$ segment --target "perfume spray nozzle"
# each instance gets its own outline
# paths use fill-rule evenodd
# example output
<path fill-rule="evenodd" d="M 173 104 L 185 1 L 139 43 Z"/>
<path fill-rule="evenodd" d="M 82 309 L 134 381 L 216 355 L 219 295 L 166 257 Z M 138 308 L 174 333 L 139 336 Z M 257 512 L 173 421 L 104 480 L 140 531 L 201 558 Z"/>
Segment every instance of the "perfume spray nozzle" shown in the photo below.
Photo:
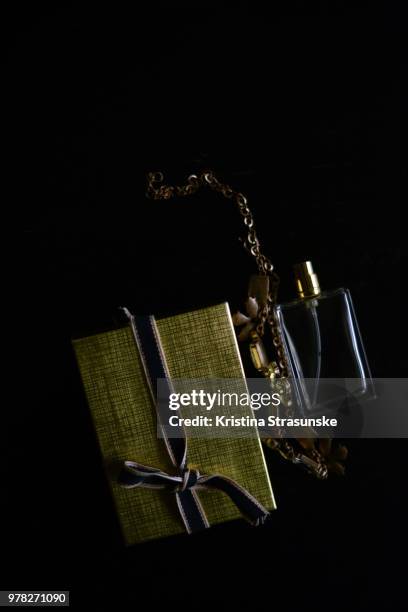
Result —
<path fill-rule="evenodd" d="M 295 264 L 294 268 L 295 280 L 298 293 L 301 298 L 310 298 L 319 295 L 321 291 L 317 275 L 314 273 L 312 264 L 309 260 L 301 263 Z"/>

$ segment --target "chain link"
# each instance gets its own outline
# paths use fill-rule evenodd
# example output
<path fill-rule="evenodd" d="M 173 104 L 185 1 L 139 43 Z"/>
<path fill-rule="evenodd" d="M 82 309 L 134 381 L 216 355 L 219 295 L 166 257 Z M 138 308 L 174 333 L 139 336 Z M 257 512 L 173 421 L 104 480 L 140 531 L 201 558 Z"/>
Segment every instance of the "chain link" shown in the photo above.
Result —
<path fill-rule="evenodd" d="M 264 334 L 265 324 L 268 323 L 272 335 L 272 339 L 278 358 L 278 363 L 282 377 L 288 375 L 287 359 L 277 323 L 274 314 L 274 307 L 276 303 L 279 284 L 279 278 L 270 259 L 261 251 L 260 244 L 256 231 L 254 219 L 246 198 L 241 192 L 235 190 L 227 184 L 222 182 L 210 171 L 204 171 L 198 175 L 193 174 L 188 177 L 186 184 L 177 186 L 163 185 L 164 177 L 162 172 L 152 172 L 148 174 L 147 196 L 156 200 L 167 200 L 173 197 L 183 197 L 193 195 L 203 186 L 207 186 L 214 191 L 219 193 L 228 199 L 234 200 L 243 219 L 244 224 L 247 229 L 247 237 L 243 243 L 245 248 L 255 260 L 260 274 L 268 276 L 270 288 L 267 303 L 263 305 L 258 314 L 257 332 L 262 338 Z"/>
<path fill-rule="evenodd" d="M 202 186 L 207 186 L 211 189 L 223 195 L 225 198 L 234 200 L 242 217 L 248 233 L 244 245 L 248 252 L 254 257 L 260 274 L 273 275 L 273 265 L 269 258 L 261 252 L 259 240 L 256 233 L 253 216 L 248 206 L 247 199 L 242 193 L 235 190 L 227 184 L 220 182 L 212 172 L 208 171 L 204 171 L 198 175 L 193 174 L 188 177 L 186 184 L 178 186 L 171 186 L 163 184 L 164 178 L 162 172 L 153 172 L 148 174 L 147 196 L 156 200 L 165 200 L 175 197 L 183 197 L 192 195 L 198 191 Z"/>
<path fill-rule="evenodd" d="M 191 174 L 184 185 L 172 186 L 164 184 L 164 175 L 160 172 L 150 172 L 147 177 L 147 197 L 156 200 L 168 200 L 174 197 L 184 197 L 194 195 L 201 187 L 206 186 L 228 199 L 234 200 L 243 219 L 244 224 L 247 229 L 247 237 L 243 243 L 245 248 L 255 260 L 260 274 L 269 276 L 269 291 L 266 302 L 258 311 L 256 331 L 262 338 L 266 323 L 270 330 L 273 344 L 278 360 L 279 377 L 287 378 L 289 374 L 288 361 L 274 309 L 277 302 L 277 297 L 280 280 L 271 261 L 261 250 L 260 243 L 257 235 L 253 216 L 248 206 L 247 198 L 240 192 L 235 190 L 229 185 L 218 180 L 212 171 L 204 171 L 197 175 Z M 294 463 L 300 463 L 304 465 L 320 479 L 326 478 L 328 473 L 327 466 L 323 457 L 317 449 L 312 450 L 308 456 L 296 450 L 288 439 L 280 438 L 267 438 L 263 441 L 271 448 L 278 451 L 284 458 Z"/>

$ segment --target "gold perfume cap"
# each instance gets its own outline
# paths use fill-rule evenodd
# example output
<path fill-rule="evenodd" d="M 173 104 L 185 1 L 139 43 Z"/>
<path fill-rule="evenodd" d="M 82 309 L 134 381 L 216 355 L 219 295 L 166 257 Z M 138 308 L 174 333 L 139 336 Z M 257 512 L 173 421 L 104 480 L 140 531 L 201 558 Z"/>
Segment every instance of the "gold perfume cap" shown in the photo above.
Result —
<path fill-rule="evenodd" d="M 320 287 L 317 275 L 314 273 L 312 264 L 309 260 L 305 262 L 299 263 L 294 265 L 295 280 L 298 293 L 301 298 L 309 298 L 320 294 Z"/>

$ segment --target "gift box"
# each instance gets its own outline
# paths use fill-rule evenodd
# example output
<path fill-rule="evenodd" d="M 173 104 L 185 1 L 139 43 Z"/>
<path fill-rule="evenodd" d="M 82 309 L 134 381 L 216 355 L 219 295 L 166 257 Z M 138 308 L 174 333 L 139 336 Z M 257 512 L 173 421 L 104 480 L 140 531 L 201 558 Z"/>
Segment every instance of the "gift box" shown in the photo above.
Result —
<path fill-rule="evenodd" d="M 146 359 L 134 326 L 128 326 L 72 341 L 112 491 L 125 542 L 129 544 L 182 533 L 189 530 L 185 513 L 186 506 L 195 500 L 206 526 L 240 518 L 246 503 L 258 505 L 269 512 L 276 507 L 258 433 L 244 438 L 219 437 L 200 439 L 186 439 L 187 453 L 185 464 L 176 466 L 167 445 L 157 436 L 157 414 L 146 370 Z M 166 361 L 166 373 L 172 379 L 242 379 L 245 386 L 245 378 L 228 303 L 149 322 L 153 325 L 155 344 L 159 347 L 162 361 Z M 128 466 L 124 479 L 116 478 L 113 466 Z M 172 488 L 163 485 L 174 482 Z"/>

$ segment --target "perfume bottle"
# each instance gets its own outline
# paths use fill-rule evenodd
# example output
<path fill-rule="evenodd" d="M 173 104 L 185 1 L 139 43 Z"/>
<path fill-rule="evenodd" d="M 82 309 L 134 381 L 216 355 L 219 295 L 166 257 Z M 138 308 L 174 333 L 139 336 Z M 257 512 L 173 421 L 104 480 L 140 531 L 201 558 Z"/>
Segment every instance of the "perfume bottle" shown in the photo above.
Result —
<path fill-rule="evenodd" d="M 330 291 L 322 291 L 310 260 L 294 266 L 298 299 L 275 306 L 275 314 L 279 324 L 288 361 L 290 375 L 296 382 L 299 394 L 298 401 L 304 411 L 324 409 L 330 404 L 340 404 L 350 393 L 355 397 L 374 395 L 370 371 L 350 294 L 347 289 L 341 288 Z"/>

